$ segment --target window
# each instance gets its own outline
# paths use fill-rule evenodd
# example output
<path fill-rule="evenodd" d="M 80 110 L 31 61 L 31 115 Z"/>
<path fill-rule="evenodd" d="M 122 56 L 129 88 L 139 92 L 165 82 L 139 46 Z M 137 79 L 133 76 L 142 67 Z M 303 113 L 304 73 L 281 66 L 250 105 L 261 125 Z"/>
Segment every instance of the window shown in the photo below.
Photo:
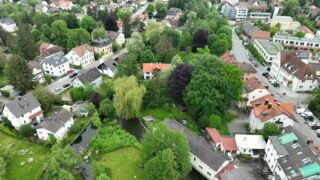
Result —
<path fill-rule="evenodd" d="M 203 168 L 200 164 L 199 167 L 200 169 L 204 169 Z"/>
<path fill-rule="evenodd" d="M 208 175 L 211 176 L 211 173 L 207 172 Z"/>
<path fill-rule="evenodd" d="M 194 161 L 196 161 L 196 158 L 194 158 Z"/>

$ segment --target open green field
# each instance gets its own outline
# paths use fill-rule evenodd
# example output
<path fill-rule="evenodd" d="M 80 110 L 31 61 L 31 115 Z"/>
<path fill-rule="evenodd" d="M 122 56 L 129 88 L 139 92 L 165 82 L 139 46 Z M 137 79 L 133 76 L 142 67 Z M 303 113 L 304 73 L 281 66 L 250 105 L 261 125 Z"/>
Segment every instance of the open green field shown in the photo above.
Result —
<path fill-rule="evenodd" d="M 49 159 L 50 153 L 49 149 L 37 144 L 34 144 L 25 140 L 20 140 L 7 135 L 0 131 L 0 144 L 6 148 L 11 144 L 15 144 L 9 151 L 9 159 L 8 164 L 6 170 L 6 175 L 7 179 L 14 180 L 34 180 L 39 178 L 42 172 L 43 167 L 47 160 Z M 29 152 L 25 155 L 19 157 L 18 151 L 23 150 L 22 149 L 27 150 L 28 148 Z M 28 158 L 35 158 L 32 164 L 28 164 Z M 20 166 L 20 162 L 25 162 L 25 166 Z"/>
<path fill-rule="evenodd" d="M 94 161 L 93 164 L 95 172 L 97 172 L 97 168 L 99 165 L 100 169 L 103 167 L 107 167 L 111 169 L 112 179 L 113 180 L 143 180 L 144 176 L 143 169 L 139 167 L 140 162 L 141 164 L 141 159 L 140 150 L 134 147 L 127 147 L 108 153 L 104 154 L 98 161 Z"/>

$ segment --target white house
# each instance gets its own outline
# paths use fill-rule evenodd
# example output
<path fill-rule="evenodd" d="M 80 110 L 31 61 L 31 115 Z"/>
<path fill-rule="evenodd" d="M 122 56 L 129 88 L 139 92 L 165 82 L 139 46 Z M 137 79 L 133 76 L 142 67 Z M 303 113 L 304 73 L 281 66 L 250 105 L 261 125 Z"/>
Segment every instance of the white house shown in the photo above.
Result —
<path fill-rule="evenodd" d="M 157 71 L 159 71 L 160 72 L 165 70 L 171 67 L 171 64 L 159 63 L 143 63 L 143 76 L 145 80 L 147 79 L 151 79 L 153 78 L 153 74 Z"/>
<path fill-rule="evenodd" d="M 91 64 L 95 61 L 94 58 L 94 51 L 92 47 L 87 44 L 83 44 L 83 45 L 78 46 L 72 49 L 66 56 L 66 57 L 70 63 L 70 64 L 78 66 L 83 66 L 81 67 L 87 66 Z"/>
<path fill-rule="evenodd" d="M 87 85 L 93 85 L 95 88 L 100 86 L 102 82 L 102 77 L 100 72 L 97 68 L 94 68 L 90 69 L 76 77 L 72 82 L 73 87 L 83 87 Z"/>
<path fill-rule="evenodd" d="M 270 75 L 275 78 L 278 82 L 285 86 L 290 88 L 292 91 L 297 92 L 309 92 L 319 86 L 319 81 L 316 72 L 313 68 L 313 66 L 306 61 L 301 60 L 291 51 L 282 51 L 280 60 L 276 60 L 272 65 Z"/>
<path fill-rule="evenodd" d="M 248 15 L 248 8 L 244 6 L 236 6 L 235 8 L 236 12 L 235 16 L 235 20 L 238 21 L 246 20 Z"/>
<path fill-rule="evenodd" d="M 97 39 L 92 41 L 92 45 L 95 53 L 100 54 L 98 55 L 105 56 L 103 57 L 109 56 L 113 54 L 112 48 L 112 44 L 111 41 L 110 41 L 106 39 Z"/>
<path fill-rule="evenodd" d="M 288 127 L 284 129 L 284 134 L 280 136 L 270 136 L 266 145 L 264 159 L 276 179 L 287 180 L 313 179 L 320 179 L 320 161 L 318 157 L 318 150 L 314 148 L 312 144 L 310 139 L 303 136 L 298 130 Z"/>
<path fill-rule="evenodd" d="M 280 43 L 285 47 L 289 48 L 294 47 L 295 49 L 304 50 L 320 50 L 320 37 L 308 38 L 307 37 L 301 38 L 289 35 L 279 33 L 273 36 L 273 42 L 278 43 Z"/>
<path fill-rule="evenodd" d="M 251 107 L 251 103 L 256 100 L 269 94 L 271 94 L 270 93 L 262 83 L 255 78 L 253 78 L 246 80 L 244 83 L 244 91 L 243 95 L 244 103 L 240 103 L 242 104 L 241 106 L 242 108 L 246 108 Z"/>
<path fill-rule="evenodd" d="M 58 9 L 65 10 L 71 10 L 74 5 L 72 2 L 73 1 L 65 0 L 59 0 L 55 1 L 51 3 L 51 7 L 60 8 Z"/>
<path fill-rule="evenodd" d="M 43 60 L 42 66 L 44 71 L 46 72 L 44 73 L 55 77 L 59 77 L 67 73 L 70 69 L 68 60 L 64 56 L 56 54 L 55 54 Z"/>
<path fill-rule="evenodd" d="M 107 31 L 107 35 L 112 41 L 116 43 L 120 46 L 122 46 L 125 42 L 125 37 L 123 33 L 114 31 Z"/>
<path fill-rule="evenodd" d="M 274 16 L 273 17 L 271 20 L 270 25 L 273 26 L 277 26 L 278 24 L 280 25 L 280 29 L 283 31 L 291 30 L 295 31 L 302 25 L 297 21 L 295 21 L 291 18 L 293 17 L 287 16 L 276 16 L 278 15 Z"/>
<path fill-rule="evenodd" d="M 35 11 L 38 13 L 42 12 L 43 13 L 47 13 L 49 9 L 48 7 L 48 3 L 45 1 L 40 1 L 39 3 L 35 5 Z"/>
<path fill-rule="evenodd" d="M 52 135 L 58 140 L 61 140 L 67 133 L 70 129 L 71 127 L 74 123 L 73 114 L 69 111 L 65 110 L 61 110 L 53 113 L 49 116 L 44 119 L 37 127 L 36 131 L 39 138 L 39 139 L 44 140 L 48 140 L 51 134 Z"/>
<path fill-rule="evenodd" d="M 248 13 L 248 8 L 244 6 L 234 6 L 227 4 L 226 4 L 222 7 L 221 12 L 226 18 L 238 21 L 242 21 L 247 19 Z"/>
<path fill-rule="evenodd" d="M 115 76 L 118 64 L 119 59 L 108 58 L 108 59 L 101 64 L 97 67 L 101 73 L 106 75 L 112 78 Z"/>
<path fill-rule="evenodd" d="M 31 68 L 33 76 L 33 80 L 38 83 L 40 83 L 40 84 L 45 82 L 44 74 L 41 63 L 36 61 L 29 61 L 28 64 L 29 67 Z"/>
<path fill-rule="evenodd" d="M 263 39 L 255 39 L 253 44 L 256 49 L 259 53 L 264 59 L 266 61 L 266 65 L 270 67 L 271 67 L 272 63 L 278 59 L 280 54 L 281 49 L 281 45 L 277 43 L 270 42 L 269 40 Z"/>
<path fill-rule="evenodd" d="M 252 135 L 240 134 L 236 134 L 235 137 L 236 144 L 238 149 L 237 154 L 243 153 L 244 154 L 249 155 L 253 158 L 259 158 L 261 153 L 263 153 L 266 146 L 266 142 L 265 141 L 261 135 Z"/>
<path fill-rule="evenodd" d="M 188 142 L 190 149 L 190 161 L 193 168 L 201 174 L 204 178 L 211 180 L 215 180 L 217 179 L 216 175 L 220 172 L 227 166 L 233 165 L 230 162 L 222 152 L 217 151 L 213 150 L 209 142 L 204 139 L 203 137 L 195 135 L 187 128 L 175 120 L 167 119 L 163 122 L 165 122 L 166 126 L 175 131 L 181 132 L 186 138 Z"/>
<path fill-rule="evenodd" d="M 12 19 L 8 18 L 2 18 L 4 19 L 0 19 L 0 26 L 7 32 L 12 33 L 16 31 L 17 30 L 17 26 L 16 24 Z"/>
<path fill-rule="evenodd" d="M 281 127 L 293 126 L 294 124 L 294 119 L 293 115 L 294 111 L 294 104 L 290 103 L 285 103 L 278 101 L 273 97 L 269 94 L 252 102 L 251 104 L 252 108 L 249 118 L 249 122 L 251 129 L 252 132 L 257 129 L 262 129 L 265 123 L 267 122 L 271 122 L 276 123 Z"/>
<path fill-rule="evenodd" d="M 8 102 L 5 106 L 3 110 L 3 116 L 7 118 L 15 129 L 19 129 L 22 125 L 33 123 L 31 124 L 36 124 L 40 122 L 40 121 L 43 117 L 43 112 L 41 108 L 41 105 L 35 97 L 30 93 L 26 94 L 27 95 L 17 97 L 17 98 L 12 101 Z"/>

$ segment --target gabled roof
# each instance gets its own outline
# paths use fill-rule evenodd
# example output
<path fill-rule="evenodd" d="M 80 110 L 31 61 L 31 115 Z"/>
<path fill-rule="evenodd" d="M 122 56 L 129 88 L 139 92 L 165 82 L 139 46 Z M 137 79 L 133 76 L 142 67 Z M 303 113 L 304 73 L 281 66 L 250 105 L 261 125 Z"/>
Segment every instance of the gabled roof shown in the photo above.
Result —
<path fill-rule="evenodd" d="M 154 70 L 158 70 L 162 71 L 166 69 L 171 67 L 171 64 L 153 63 L 143 63 L 143 72 L 153 72 Z"/>
<path fill-rule="evenodd" d="M 86 72 L 79 75 L 78 78 L 83 84 L 87 84 L 90 83 L 95 80 L 99 78 L 100 76 L 101 78 L 101 74 L 97 68 L 93 68 L 86 71 Z"/>
<path fill-rule="evenodd" d="M 235 152 L 237 151 L 237 147 L 236 142 L 234 137 L 222 137 L 221 139 L 222 145 L 224 149 L 224 150 L 229 151 Z"/>
<path fill-rule="evenodd" d="M 302 61 L 297 57 L 296 57 L 292 51 L 282 51 L 281 54 L 281 67 L 290 74 L 294 75 L 296 77 L 300 80 L 317 80 L 317 77 L 312 65 L 311 64 L 307 64 Z"/>
<path fill-rule="evenodd" d="M 41 105 L 35 97 L 30 93 L 27 94 L 23 96 L 20 96 L 15 99 L 14 100 L 7 103 L 6 106 L 14 116 L 18 118 L 19 117 L 35 109 L 36 108 L 41 106 Z"/>
<path fill-rule="evenodd" d="M 239 68 L 240 69 L 245 73 L 257 73 L 256 69 L 254 68 L 252 64 L 247 63 L 243 62 L 244 63 L 237 63 L 237 65 Z"/>
<path fill-rule="evenodd" d="M 251 104 L 253 108 L 254 115 L 262 121 L 266 121 L 282 114 L 286 115 L 290 118 L 294 120 L 295 119 L 293 115 L 294 111 L 294 104 L 290 103 L 283 103 L 279 101 L 276 100 L 272 95 L 268 94 L 268 95 L 262 97 L 256 100 L 251 102 Z"/>
<path fill-rule="evenodd" d="M 65 123 L 69 121 L 73 116 L 73 114 L 69 111 L 65 110 L 61 110 L 53 113 L 49 116 L 44 119 L 38 126 L 38 128 L 42 128 L 47 130 L 53 133 L 57 132 L 60 129 L 65 125 Z"/>
<path fill-rule="evenodd" d="M 72 5 L 73 7 L 73 5 L 72 1 L 64 0 L 60 0 L 52 2 L 52 5 L 62 8 L 70 8 Z"/>
<path fill-rule="evenodd" d="M 117 39 L 121 33 L 116 31 L 107 31 L 107 36 L 113 40 Z"/>
<path fill-rule="evenodd" d="M 214 143 L 220 143 L 221 141 L 221 137 L 218 131 L 216 130 L 218 129 L 212 128 L 208 128 L 207 126 L 206 130 L 209 136 Z"/>
<path fill-rule="evenodd" d="M 63 55 L 63 50 L 65 50 L 61 47 L 56 45 L 45 43 L 41 43 L 40 48 L 39 46 L 40 56 L 43 57 L 47 57 L 53 54 L 60 52 L 62 52 Z"/>
<path fill-rule="evenodd" d="M 83 44 L 81 45 L 76 47 L 71 50 L 72 51 L 80 57 L 82 57 L 86 54 L 84 53 L 91 52 L 93 53 L 94 51 L 92 47 L 87 44 Z"/>
<path fill-rule="evenodd" d="M 251 78 L 247 80 L 244 83 L 244 88 L 246 93 L 249 93 L 257 89 L 266 89 L 264 85 L 258 80 L 255 78 Z"/>
<path fill-rule="evenodd" d="M 44 60 L 43 62 L 47 64 L 49 64 L 55 67 L 59 66 L 63 64 L 68 63 L 68 61 L 65 56 L 59 54 L 55 54 L 45 59 Z"/>

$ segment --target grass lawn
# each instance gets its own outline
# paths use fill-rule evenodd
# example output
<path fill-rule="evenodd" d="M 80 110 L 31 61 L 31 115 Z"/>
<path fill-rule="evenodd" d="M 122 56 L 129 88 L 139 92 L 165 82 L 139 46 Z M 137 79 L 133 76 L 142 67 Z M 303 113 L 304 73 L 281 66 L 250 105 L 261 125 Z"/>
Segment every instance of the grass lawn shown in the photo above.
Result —
<path fill-rule="evenodd" d="M 143 169 L 138 166 L 141 162 L 140 150 L 134 147 L 127 147 L 108 153 L 104 154 L 98 161 L 94 161 L 93 164 L 95 174 L 97 175 L 99 170 L 97 169 L 99 166 L 99 169 L 107 167 L 111 169 L 112 179 L 113 180 L 143 180 L 144 176 Z"/>
<path fill-rule="evenodd" d="M 7 148 L 9 144 L 15 144 L 9 151 L 9 157 L 8 164 L 6 170 L 6 175 L 7 179 L 14 180 L 19 180 L 21 179 L 26 180 L 30 180 L 39 179 L 42 172 L 42 169 L 45 163 L 49 158 L 50 154 L 49 149 L 37 144 L 32 143 L 24 140 L 20 140 L 9 136 L 0 131 L 0 144 Z M 18 151 L 23 149 L 29 149 L 29 153 L 23 156 L 18 156 Z M 34 158 L 34 162 L 31 164 L 27 163 L 29 157 L 30 158 Z M 26 162 L 25 165 L 21 167 L 20 164 L 22 162 Z M 31 152 L 34 154 L 29 154 Z"/>
<path fill-rule="evenodd" d="M 3 71 L 0 71 L 0 87 L 6 86 L 8 84 L 8 80 Z"/>
<path fill-rule="evenodd" d="M 172 118 L 178 120 L 187 120 L 187 122 L 188 122 L 186 126 L 191 130 L 196 133 L 200 133 L 200 129 L 193 119 L 189 114 L 185 112 L 181 112 L 178 106 L 174 105 L 173 105 L 169 107 L 171 108 L 162 107 L 154 108 L 143 109 L 142 112 L 142 117 L 151 115 L 151 116 L 155 118 L 157 122 L 162 121 L 167 118 Z"/>
<path fill-rule="evenodd" d="M 87 116 L 89 117 L 79 117 L 75 118 L 75 122 L 74 125 L 76 124 L 80 124 L 78 125 L 81 126 L 81 130 L 88 124 L 91 118 L 91 116 Z M 67 135 L 67 136 L 64 137 L 63 142 L 68 142 L 68 143 L 72 141 L 78 136 L 81 131 L 77 132 L 79 133 L 73 133 L 69 132 Z"/>

